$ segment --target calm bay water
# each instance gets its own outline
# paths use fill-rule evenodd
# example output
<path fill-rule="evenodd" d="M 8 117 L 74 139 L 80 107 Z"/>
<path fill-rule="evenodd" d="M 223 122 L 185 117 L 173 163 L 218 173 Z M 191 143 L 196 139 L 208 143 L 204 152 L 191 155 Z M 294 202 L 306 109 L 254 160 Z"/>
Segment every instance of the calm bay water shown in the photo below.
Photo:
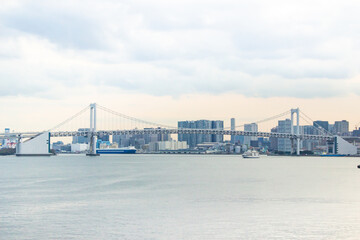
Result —
<path fill-rule="evenodd" d="M 257 159 L 243 159 L 238 156 L 150 155 L 126 155 L 93 157 L 63 155 L 49 158 L 29 158 L 0 157 L 0 239 L 318 239 L 360 239 L 360 169 L 355 168 L 360 162 L 357 158 L 268 157 Z"/>

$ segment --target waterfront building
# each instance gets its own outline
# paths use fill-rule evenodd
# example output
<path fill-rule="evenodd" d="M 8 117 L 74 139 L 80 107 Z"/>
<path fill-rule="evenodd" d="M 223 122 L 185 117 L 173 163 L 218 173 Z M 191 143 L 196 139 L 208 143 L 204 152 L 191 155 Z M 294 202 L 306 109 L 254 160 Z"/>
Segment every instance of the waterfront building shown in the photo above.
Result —
<path fill-rule="evenodd" d="M 73 136 L 73 138 L 72 143 L 75 144 L 88 144 L 89 142 L 89 138 L 86 136 Z M 85 132 L 90 131 L 90 128 L 79 128 L 78 131 L 81 132 Z"/>
<path fill-rule="evenodd" d="M 168 134 L 144 134 L 143 137 L 145 141 L 145 144 L 148 144 L 152 142 L 163 141 L 167 141 L 171 140 L 171 136 Z M 144 128 L 144 130 L 149 130 L 162 129 L 159 127 L 157 128 Z"/>
<path fill-rule="evenodd" d="M 355 129 L 357 130 L 353 130 L 352 135 L 353 136 L 355 136 L 360 137 L 360 129 Z"/>
<path fill-rule="evenodd" d="M 113 143 L 118 143 L 119 147 L 126 147 L 130 146 L 130 137 L 131 139 L 132 135 L 113 135 L 112 139 Z"/>
<path fill-rule="evenodd" d="M 0 147 L 3 148 L 13 148 L 13 145 L 17 144 L 15 142 L 14 144 L 12 143 L 14 142 L 9 139 L 5 139 L 7 138 L 0 140 Z M 5 138 L 10 132 L 10 128 L 5 128 Z"/>
<path fill-rule="evenodd" d="M 329 130 L 329 125 L 328 121 L 324 121 L 318 120 L 319 121 L 314 121 L 313 124 L 313 126 L 317 129 L 319 128 L 325 130 L 325 132 L 328 132 Z M 314 134 L 318 135 L 322 135 L 324 133 L 320 133 L 322 132 L 317 130 L 314 133 Z"/>
<path fill-rule="evenodd" d="M 237 145 L 242 145 L 244 142 L 244 136 L 236 135 L 232 135 L 231 138 L 231 143 Z M 236 129 L 236 123 L 235 118 L 231 118 L 231 130 L 235 131 Z"/>
<path fill-rule="evenodd" d="M 270 142 L 270 150 L 275 151 L 279 150 L 278 149 L 278 139 L 273 137 L 271 137 L 269 138 Z M 276 133 L 278 131 L 278 127 L 275 127 L 271 129 L 272 134 L 273 133 Z"/>
<path fill-rule="evenodd" d="M 280 152 L 287 153 L 291 153 L 292 151 L 291 141 L 290 139 L 282 138 L 278 138 L 278 149 L 276 149 Z M 290 119 L 287 119 L 283 120 L 279 120 L 278 123 L 277 132 L 280 133 L 291 133 L 291 121 Z"/>
<path fill-rule="evenodd" d="M 186 141 L 190 148 L 192 148 L 196 147 L 197 142 L 196 138 L 196 134 L 178 134 L 178 141 Z M 196 124 L 195 121 L 179 121 L 178 124 L 178 128 L 187 129 L 194 129 L 196 128 Z"/>
<path fill-rule="evenodd" d="M 211 129 L 212 127 L 212 122 L 209 120 L 199 120 L 195 122 L 196 124 L 196 129 Z M 196 134 L 196 143 L 199 144 L 205 142 L 212 142 L 212 135 L 210 134 Z"/>
<path fill-rule="evenodd" d="M 110 137 L 109 139 L 109 135 L 101 135 L 103 136 L 98 136 L 98 138 L 96 139 L 106 142 L 104 141 L 109 141 Z"/>
<path fill-rule="evenodd" d="M 187 149 L 189 148 L 188 144 L 184 141 L 178 141 L 173 140 L 169 141 L 165 141 L 151 142 L 149 145 L 149 151 L 152 152 L 162 151 L 169 150 L 180 150 Z"/>
<path fill-rule="evenodd" d="M 334 128 L 334 134 L 337 135 L 343 136 L 344 135 L 348 135 L 349 131 L 349 122 L 345 120 L 341 120 L 343 121 L 335 121 Z"/>
<path fill-rule="evenodd" d="M 240 135 L 236 135 L 235 138 L 235 144 L 239 145 L 243 145 L 244 144 L 245 136 Z"/>
<path fill-rule="evenodd" d="M 75 144 L 71 144 L 71 152 L 75 153 L 86 152 L 84 151 L 88 150 L 88 144 L 81 143 L 77 143 Z"/>
<path fill-rule="evenodd" d="M 269 138 L 259 137 L 258 140 L 258 144 L 259 148 L 268 149 L 270 148 L 270 140 Z"/>
<path fill-rule="evenodd" d="M 231 118 L 231 130 L 234 131 L 236 130 L 235 119 L 236 118 Z M 235 136 L 233 135 L 231 135 L 231 143 L 234 144 L 235 144 Z"/>
<path fill-rule="evenodd" d="M 304 134 L 309 135 L 314 135 L 314 126 L 310 125 L 305 125 L 304 124 L 303 129 Z"/>
<path fill-rule="evenodd" d="M 302 141 L 302 149 L 306 151 L 312 151 L 315 147 L 319 145 L 319 141 L 317 140 L 313 140 L 307 139 Z M 303 134 L 308 135 L 313 135 L 317 132 L 316 131 L 313 125 L 304 125 L 306 126 L 302 126 L 303 132 Z"/>
<path fill-rule="evenodd" d="M 117 143 L 119 147 L 126 147 L 133 146 L 138 149 L 140 149 L 144 147 L 144 145 L 150 144 L 152 142 L 163 141 L 167 141 L 171 140 L 171 136 L 168 134 L 129 134 L 127 135 L 113 135 L 112 140 L 113 143 Z M 156 128 L 154 128 L 143 128 L 146 130 L 152 130 Z M 157 128 L 160 129 L 162 128 Z"/>
<path fill-rule="evenodd" d="M 256 123 L 253 123 L 249 124 L 245 124 L 244 127 L 244 131 L 253 132 L 258 132 L 258 125 Z M 256 137 L 244 136 L 244 143 L 242 143 L 248 146 L 248 147 L 251 146 L 251 141 L 256 141 L 259 139 Z"/>
<path fill-rule="evenodd" d="M 63 145 L 64 147 L 64 143 L 62 141 L 58 141 L 51 144 L 51 149 L 55 150 L 56 152 L 60 152 L 62 147 Z"/>
<path fill-rule="evenodd" d="M 199 144 L 206 142 L 223 142 L 223 136 L 221 135 L 207 134 L 178 134 L 178 141 L 186 141 L 190 148 L 194 148 Z M 217 129 L 222 130 L 224 129 L 224 125 L 223 121 L 218 120 L 214 121 L 208 120 L 198 120 L 196 121 L 179 121 L 178 124 L 178 128 L 189 129 Z"/>
<path fill-rule="evenodd" d="M 258 148 L 259 146 L 259 141 L 257 140 L 251 140 L 250 143 L 250 147 Z"/>
<path fill-rule="evenodd" d="M 99 149 L 114 149 L 118 148 L 118 144 L 116 142 L 114 143 L 115 142 L 111 143 L 110 141 L 103 141 L 98 139 L 97 142 L 96 147 Z"/>
<path fill-rule="evenodd" d="M 215 120 L 217 121 L 211 121 L 212 127 L 211 127 L 212 129 L 223 130 L 224 128 L 224 122 L 219 120 Z M 218 135 L 214 134 L 210 137 L 212 138 L 212 142 L 219 142 L 217 143 L 223 142 L 223 135 Z"/>

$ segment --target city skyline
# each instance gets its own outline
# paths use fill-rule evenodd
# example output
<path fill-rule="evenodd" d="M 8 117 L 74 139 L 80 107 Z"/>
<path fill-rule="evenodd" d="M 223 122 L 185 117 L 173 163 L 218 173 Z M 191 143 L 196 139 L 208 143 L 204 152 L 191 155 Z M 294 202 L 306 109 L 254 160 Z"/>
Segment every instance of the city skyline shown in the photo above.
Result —
<path fill-rule="evenodd" d="M 179 118 L 175 117 L 170 121 L 165 122 L 164 119 L 169 119 L 165 112 L 164 118 L 157 118 L 153 115 L 149 115 L 152 122 L 156 122 L 160 124 L 167 124 L 171 126 L 176 127 L 179 120 L 195 121 L 203 119 L 214 120 L 220 120 L 224 122 L 224 128 L 230 129 L 231 125 L 230 121 L 233 116 L 229 118 L 222 117 L 217 114 L 215 116 L 211 111 L 210 114 L 206 116 L 203 116 L 204 113 L 190 115 L 186 118 L 180 116 Z M 15 121 L 18 119 L 13 119 L 10 124 L 4 124 L 4 128 L 9 128 L 13 131 L 22 131 L 26 130 L 31 131 L 40 131 L 49 129 L 69 117 L 70 115 L 65 116 L 61 119 L 53 118 L 56 124 L 47 122 L 49 128 L 44 128 L 42 124 L 42 128 L 37 128 L 35 123 L 34 125 L 29 124 L 39 120 L 37 117 L 41 118 L 41 114 L 40 116 L 35 115 L 28 121 L 23 122 L 24 118 L 18 120 L 21 121 Z M 251 119 L 252 117 L 243 116 L 239 118 L 240 117 L 235 117 L 236 122 L 236 126 L 248 124 L 255 123 L 262 120 L 277 114 L 270 112 L 273 109 L 266 109 L 267 111 L 261 111 L 255 115 L 262 118 L 255 119 Z M 324 117 L 316 118 L 311 115 L 309 116 L 315 121 L 327 121 L 331 124 L 335 124 L 345 120 L 349 122 L 349 131 L 355 130 L 355 127 L 359 127 L 359 122 L 352 122 L 345 118 L 343 118 L 337 114 L 334 114 L 337 116 L 331 119 L 327 119 Z M 276 125 L 278 120 L 284 120 L 291 117 L 289 113 L 289 116 L 285 116 L 282 118 L 275 119 L 267 123 L 260 123 L 259 127 L 259 131 L 270 131 L 272 127 Z M 18 126 L 26 125 L 30 128 L 13 127 L 15 126 L 14 122 L 18 122 L 20 125 Z M 300 125 L 308 125 L 310 124 L 302 119 L 300 119 Z M 29 115 L 34 109 L 29 108 L 24 112 L 29 111 Z M 80 125 L 77 127 L 88 127 L 86 123 L 84 125 Z M 49 113 L 46 112 L 39 112 L 45 116 Z M 265 116 L 265 112 L 268 112 L 273 115 Z M 85 122 L 89 116 L 83 116 Z M 72 108 L 68 108 L 70 109 L 66 109 L 69 114 Z M 254 113 L 250 113 L 250 116 L 254 116 Z M 4 119 L 9 118 L 9 116 L 2 118 Z M 48 117 L 54 117 L 53 115 Z M 238 127 L 237 130 L 241 130 Z M 306 112 L 307 116 L 309 114 Z M 23 117 L 27 114 L 25 113 Z M 74 114 L 74 112 L 70 113 Z M 259 115 L 264 114 L 261 116 Z"/>

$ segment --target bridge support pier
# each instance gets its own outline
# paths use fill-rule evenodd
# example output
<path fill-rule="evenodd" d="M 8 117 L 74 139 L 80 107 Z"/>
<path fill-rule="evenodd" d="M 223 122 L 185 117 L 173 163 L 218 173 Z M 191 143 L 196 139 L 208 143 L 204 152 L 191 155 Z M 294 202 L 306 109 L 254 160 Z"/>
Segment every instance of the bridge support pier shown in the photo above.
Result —
<path fill-rule="evenodd" d="M 294 114 L 296 114 L 296 118 L 297 122 L 296 127 L 296 135 L 297 145 L 296 154 L 299 155 L 300 155 L 300 135 L 299 118 L 300 117 L 299 115 L 300 111 L 299 108 L 295 108 L 297 109 L 291 109 L 291 134 L 294 134 L 294 124 L 293 126 L 294 118 Z"/>
<path fill-rule="evenodd" d="M 50 151 L 50 133 L 48 132 L 43 132 L 31 138 L 26 141 L 22 142 L 22 137 L 20 134 L 18 137 L 18 142 L 16 148 L 16 156 L 49 156 L 53 155 Z"/>
<path fill-rule="evenodd" d="M 299 155 L 300 155 L 300 139 L 298 136 L 297 141 L 297 145 L 296 154 Z"/>
<path fill-rule="evenodd" d="M 97 140 L 96 129 L 96 103 L 94 103 L 90 105 L 90 140 L 89 138 L 90 142 L 89 153 L 85 155 L 90 156 L 100 156 L 100 154 L 97 154 L 96 151 L 96 144 Z"/>

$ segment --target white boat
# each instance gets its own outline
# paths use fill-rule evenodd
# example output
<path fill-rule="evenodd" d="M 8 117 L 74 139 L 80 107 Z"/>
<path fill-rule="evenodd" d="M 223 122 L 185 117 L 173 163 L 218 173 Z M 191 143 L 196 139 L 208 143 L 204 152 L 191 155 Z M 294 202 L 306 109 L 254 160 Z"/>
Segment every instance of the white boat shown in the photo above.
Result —
<path fill-rule="evenodd" d="M 259 158 L 260 156 L 258 151 L 254 150 L 250 150 L 246 151 L 243 155 L 242 154 L 243 158 Z"/>

